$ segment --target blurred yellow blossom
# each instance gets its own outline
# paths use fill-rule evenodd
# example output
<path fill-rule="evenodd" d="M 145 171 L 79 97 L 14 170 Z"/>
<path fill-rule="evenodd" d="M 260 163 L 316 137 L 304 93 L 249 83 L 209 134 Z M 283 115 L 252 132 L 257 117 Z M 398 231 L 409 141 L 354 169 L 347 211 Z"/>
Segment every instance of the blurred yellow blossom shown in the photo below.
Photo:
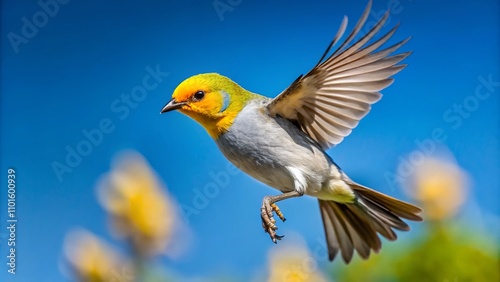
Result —
<path fill-rule="evenodd" d="M 176 211 L 166 191 L 160 184 L 156 176 L 143 157 L 136 153 L 126 153 L 118 158 L 111 172 L 106 175 L 98 188 L 98 196 L 103 207 L 110 213 L 113 230 L 116 234 L 128 240 L 132 245 L 134 250 L 138 255 L 146 257 L 164 253 L 173 233 Z"/>
<path fill-rule="evenodd" d="M 317 259 L 308 250 L 302 240 L 289 238 L 289 242 L 283 244 L 279 244 L 272 247 L 269 256 L 269 275 L 267 281 L 270 282 L 304 282 L 309 281 L 322 282 L 327 280 L 321 274 L 317 265 Z"/>
<path fill-rule="evenodd" d="M 407 189 L 416 200 L 420 201 L 426 218 L 432 220 L 441 220 L 451 217 L 456 214 L 465 199 L 468 181 L 466 173 L 451 159 L 426 158 L 420 165 L 416 166 L 413 176 L 408 184 L 411 189 Z"/>
<path fill-rule="evenodd" d="M 64 245 L 64 255 L 77 281 L 94 282 L 109 282 L 134 281 L 134 276 L 131 264 L 125 264 L 118 254 L 103 242 L 88 231 L 78 230 L 69 233 L 66 237 Z"/>

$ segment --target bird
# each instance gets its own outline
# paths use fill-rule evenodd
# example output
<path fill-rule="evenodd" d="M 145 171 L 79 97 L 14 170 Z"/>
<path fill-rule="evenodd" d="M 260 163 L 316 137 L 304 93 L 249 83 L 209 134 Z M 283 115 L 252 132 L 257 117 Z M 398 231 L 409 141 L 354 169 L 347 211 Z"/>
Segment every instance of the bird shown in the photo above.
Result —
<path fill-rule="evenodd" d="M 347 265 L 356 251 L 363 260 L 369 257 L 371 251 L 378 253 L 382 246 L 380 235 L 391 241 L 398 239 L 395 230 L 408 231 L 411 227 L 403 220 L 422 221 L 420 208 L 357 183 L 347 176 L 325 151 L 341 142 L 370 110 L 372 105 L 381 99 L 381 91 L 393 82 L 392 76 L 405 68 L 406 64 L 399 64 L 412 52 L 393 53 L 409 41 L 410 37 L 386 48 L 385 43 L 393 36 L 399 25 L 378 36 L 389 16 L 389 10 L 370 28 L 366 23 L 372 4 L 370 0 L 360 18 L 345 40 L 339 43 L 346 30 L 348 19 L 345 15 L 338 31 L 316 65 L 304 75 L 300 75 L 293 83 L 273 99 L 248 91 L 227 77 L 216 73 L 205 73 L 192 76 L 180 83 L 175 89 L 170 100 L 161 110 L 160 114 L 177 110 L 193 119 L 204 127 L 225 157 L 242 171 L 263 183 L 278 190 L 281 194 L 264 197 L 260 211 L 262 226 L 275 244 L 284 237 L 276 234 L 277 226 L 274 213 L 284 222 L 285 218 L 276 202 L 305 195 L 317 198 L 326 240 L 329 260 L 333 261 L 339 253 Z M 341 44 L 334 51 L 331 47 Z M 366 33 L 360 34 L 363 29 Z"/>

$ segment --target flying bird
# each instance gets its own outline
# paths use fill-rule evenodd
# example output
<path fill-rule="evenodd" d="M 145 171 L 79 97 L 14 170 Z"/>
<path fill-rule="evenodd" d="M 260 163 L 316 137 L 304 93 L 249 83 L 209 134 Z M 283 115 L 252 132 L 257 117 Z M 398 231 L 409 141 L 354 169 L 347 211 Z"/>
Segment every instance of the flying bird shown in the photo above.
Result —
<path fill-rule="evenodd" d="M 365 26 L 371 7 L 371 0 L 354 28 L 342 42 L 347 25 L 347 17 L 344 18 L 336 35 L 316 65 L 307 73 L 298 77 L 292 84 L 273 99 L 246 90 L 230 79 L 217 73 L 206 73 L 193 76 L 180 83 L 174 91 L 171 100 L 162 108 L 161 113 L 178 110 L 201 124 L 215 141 L 218 147 L 227 159 L 244 172 L 267 185 L 279 190 L 281 194 L 264 197 L 260 211 L 263 227 L 274 243 L 283 238 L 276 233 L 277 228 L 274 213 L 285 222 L 285 218 L 276 203 L 286 199 L 307 195 L 317 198 L 323 222 L 330 260 L 334 259 L 339 252 L 346 264 L 350 262 L 355 250 L 364 259 L 369 257 L 371 250 L 377 252 L 382 248 L 379 234 L 391 241 L 398 238 L 394 230 L 408 231 L 410 226 L 401 219 L 421 221 L 420 208 L 376 191 L 355 182 L 339 167 L 325 151 L 341 142 L 370 110 L 372 105 L 381 99 L 380 92 L 393 82 L 392 76 L 407 66 L 399 63 L 411 53 L 393 54 L 410 39 L 408 38 L 386 48 L 385 43 L 392 37 L 398 26 L 379 36 L 379 32 L 388 18 L 389 11 L 372 27 Z M 333 52 L 331 47 L 341 44 Z M 363 29 L 366 33 L 360 34 Z"/>

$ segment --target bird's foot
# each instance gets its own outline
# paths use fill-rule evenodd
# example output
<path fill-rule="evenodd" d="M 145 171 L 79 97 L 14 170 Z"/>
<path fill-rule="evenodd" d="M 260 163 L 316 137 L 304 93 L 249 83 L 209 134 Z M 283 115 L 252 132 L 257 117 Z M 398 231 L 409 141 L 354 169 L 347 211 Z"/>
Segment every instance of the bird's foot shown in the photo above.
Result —
<path fill-rule="evenodd" d="M 261 209 L 261 213 L 262 225 L 265 231 L 270 235 L 271 239 L 274 243 L 277 243 L 277 240 L 281 240 L 284 236 L 277 235 L 275 231 L 279 228 L 275 224 L 276 222 L 273 216 L 274 211 L 282 221 L 286 220 L 278 207 L 275 203 L 270 203 L 270 199 L 267 197 L 265 197 Z"/>
<path fill-rule="evenodd" d="M 269 205 L 271 206 L 271 207 L 281 220 L 284 222 L 286 221 L 286 219 L 283 214 L 279 208 L 276 204 L 277 203 L 273 203 Z"/>

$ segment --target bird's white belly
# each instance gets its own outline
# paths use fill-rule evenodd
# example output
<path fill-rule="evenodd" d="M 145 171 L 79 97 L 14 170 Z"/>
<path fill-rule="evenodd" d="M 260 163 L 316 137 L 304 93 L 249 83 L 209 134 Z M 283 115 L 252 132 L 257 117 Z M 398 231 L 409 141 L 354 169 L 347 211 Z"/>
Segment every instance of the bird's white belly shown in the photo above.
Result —
<path fill-rule="evenodd" d="M 247 105 L 237 117 L 228 131 L 220 136 L 216 141 L 220 149 L 227 158 L 241 170 L 262 182 L 283 192 L 302 189 L 304 193 L 312 195 L 322 194 L 325 186 L 334 178 L 341 178 L 337 167 L 315 142 L 288 120 L 280 118 L 273 118 L 265 114 L 262 103 L 257 101 Z M 296 181 L 302 177 L 302 181 Z"/>

